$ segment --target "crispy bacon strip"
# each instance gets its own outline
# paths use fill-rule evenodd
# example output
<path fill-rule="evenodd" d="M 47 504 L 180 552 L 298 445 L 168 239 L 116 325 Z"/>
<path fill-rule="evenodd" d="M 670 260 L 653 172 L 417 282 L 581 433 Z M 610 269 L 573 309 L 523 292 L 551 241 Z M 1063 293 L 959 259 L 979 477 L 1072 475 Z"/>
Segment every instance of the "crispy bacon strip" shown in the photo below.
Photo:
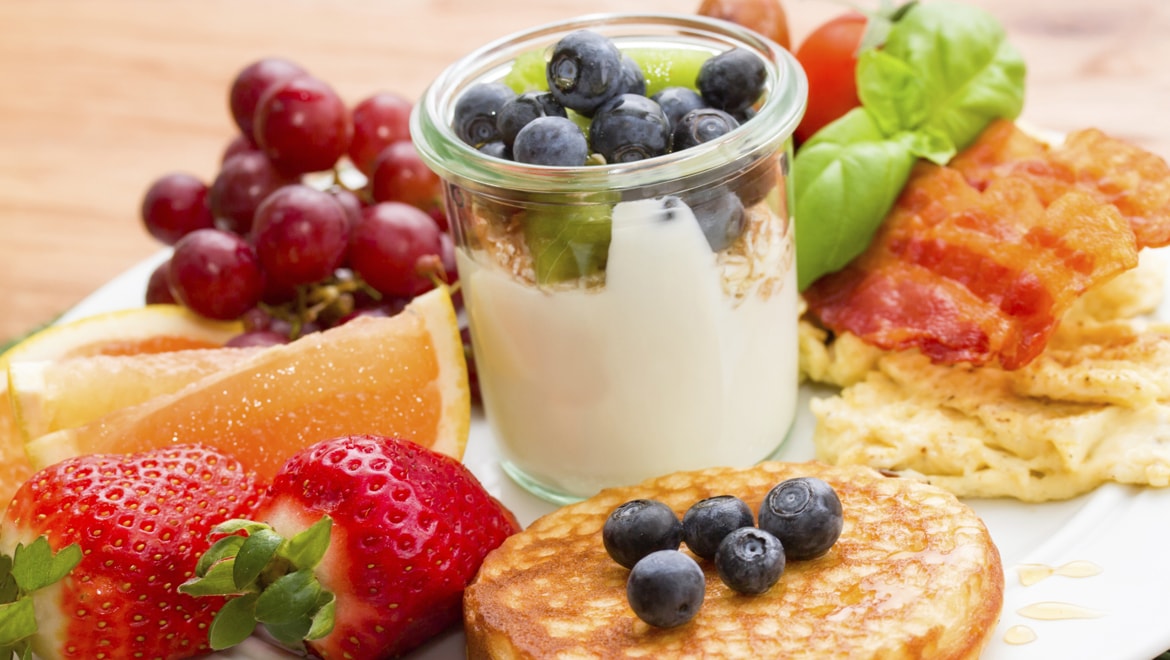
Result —
<path fill-rule="evenodd" d="M 1012 121 L 999 120 L 988 127 L 974 144 L 954 159 L 949 166 L 960 171 L 972 185 L 982 190 L 993 180 L 1001 178 L 1020 178 L 1031 184 L 1046 206 L 1072 189 L 1085 190 L 1102 202 L 1115 206 L 1133 229 L 1139 248 L 1170 245 L 1170 167 L 1164 159 L 1127 142 L 1108 136 L 1094 128 L 1070 133 L 1061 146 L 1051 147 L 1019 129 Z"/>
<path fill-rule="evenodd" d="M 980 185 L 971 185 L 959 170 L 921 162 L 868 250 L 843 270 L 821 278 L 804 292 L 811 313 L 831 330 L 852 332 L 867 342 L 888 350 L 917 348 L 936 362 L 983 364 L 997 360 L 1006 370 L 1024 366 L 1041 352 L 1065 311 L 1084 291 L 1137 264 L 1137 247 L 1132 229 L 1115 206 L 1100 203 L 1095 195 L 1072 187 L 1058 191 L 1055 184 L 1039 190 L 1026 177 L 991 175 Z M 1009 151 L 1029 148 L 1021 143 L 1008 146 Z"/>

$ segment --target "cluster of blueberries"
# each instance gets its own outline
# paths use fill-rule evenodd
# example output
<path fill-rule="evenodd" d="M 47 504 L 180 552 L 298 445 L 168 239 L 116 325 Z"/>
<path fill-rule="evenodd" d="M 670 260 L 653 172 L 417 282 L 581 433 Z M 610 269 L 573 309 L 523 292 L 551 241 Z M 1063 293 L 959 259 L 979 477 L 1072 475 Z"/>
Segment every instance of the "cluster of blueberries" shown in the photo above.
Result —
<path fill-rule="evenodd" d="M 705 576 L 699 564 L 678 549 L 683 542 L 699 558 L 713 562 L 722 581 L 731 589 L 744 594 L 764 593 L 778 581 L 788 560 L 812 559 L 826 554 L 840 536 L 843 526 L 843 509 L 835 490 L 827 483 L 813 476 L 787 479 L 771 489 L 761 504 L 757 523 L 749 506 L 736 496 L 724 495 L 701 500 L 686 511 L 681 521 L 669 506 L 657 500 L 639 499 L 628 501 L 614 510 L 604 524 L 602 533 L 604 546 L 614 561 L 631 570 L 627 583 L 627 599 L 635 614 L 651 625 L 667 628 L 684 624 L 697 614 L 705 595 Z"/>
<path fill-rule="evenodd" d="M 478 83 L 468 88 L 455 103 L 453 128 L 461 140 L 490 155 L 528 164 L 555 166 L 582 166 L 593 162 L 620 163 L 650 158 L 697 145 L 729 132 L 750 116 L 752 107 L 764 92 L 767 69 L 759 57 L 743 48 L 731 49 L 707 59 L 700 68 L 694 87 L 669 87 L 647 98 L 644 73 L 635 61 L 622 53 L 610 39 L 592 30 L 577 30 L 555 43 L 546 65 L 547 91 L 531 91 L 518 94 L 502 82 Z M 588 135 L 568 116 L 567 109 L 589 119 Z"/>

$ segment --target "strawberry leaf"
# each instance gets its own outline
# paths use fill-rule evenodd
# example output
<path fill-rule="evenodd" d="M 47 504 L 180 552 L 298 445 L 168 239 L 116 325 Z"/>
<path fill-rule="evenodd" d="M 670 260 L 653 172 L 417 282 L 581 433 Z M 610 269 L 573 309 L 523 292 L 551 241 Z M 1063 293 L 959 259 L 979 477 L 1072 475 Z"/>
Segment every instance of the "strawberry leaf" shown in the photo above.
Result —
<path fill-rule="evenodd" d="M 303 639 L 313 640 L 322 638 L 332 632 L 335 623 L 336 603 L 335 597 L 332 592 L 323 590 L 318 600 L 317 609 L 313 616 L 312 626 Z"/>
<path fill-rule="evenodd" d="M 38 631 L 32 599 L 27 597 L 11 603 L 0 605 L 0 645 L 11 647 L 33 635 Z"/>
<path fill-rule="evenodd" d="M 14 577 L 11 572 L 12 560 L 8 555 L 0 554 L 0 603 L 10 603 L 16 600 L 19 595 L 19 588 Z M 7 658 L 8 656 L 3 654 L 0 650 L 0 658 Z"/>
<path fill-rule="evenodd" d="M 312 624 L 312 619 L 307 616 L 302 616 L 290 622 L 278 624 L 265 624 L 265 628 L 272 637 L 289 648 L 299 650 L 303 648 L 303 641 Z"/>
<path fill-rule="evenodd" d="M 31 646 L 27 641 L 23 641 L 11 646 L 0 646 L 0 658 L 7 660 L 14 657 L 18 660 L 34 660 L 32 653 Z"/>
<path fill-rule="evenodd" d="M 40 536 L 29 546 L 17 545 L 14 553 L 11 570 L 16 582 L 26 594 L 59 581 L 80 562 L 82 555 L 80 548 L 77 544 L 71 544 L 55 554 L 46 537 Z"/>
<path fill-rule="evenodd" d="M 284 539 L 269 527 L 265 526 L 253 530 L 239 548 L 234 563 L 234 579 L 236 587 L 242 589 L 252 585 L 272 560 Z"/>
<path fill-rule="evenodd" d="M 253 533 L 258 529 L 270 528 L 266 524 L 246 519 L 238 518 L 225 521 L 212 529 L 212 534 L 236 534 L 241 531 L 245 531 L 249 535 Z"/>
<path fill-rule="evenodd" d="M 310 620 L 309 616 L 316 607 L 321 587 L 311 569 L 304 569 L 282 576 L 266 587 L 257 600 L 255 614 L 256 620 L 268 624 L 289 624 L 302 619 L 306 622 L 298 639 L 302 639 L 304 634 L 308 632 Z"/>
<path fill-rule="evenodd" d="M 332 524 L 332 518 L 325 514 L 321 519 L 305 530 L 299 533 L 290 539 L 282 554 L 296 569 L 306 569 L 315 567 L 323 557 L 329 546 Z"/>
<path fill-rule="evenodd" d="M 236 594 L 242 591 L 236 587 L 233 567 L 234 559 L 228 558 L 215 564 L 201 576 L 193 578 L 185 582 L 178 587 L 179 592 L 195 596 L 220 595 L 227 595 Z"/>
<path fill-rule="evenodd" d="M 250 593 L 228 601 L 217 614 L 212 623 L 209 634 L 209 642 L 212 649 L 221 650 L 240 644 L 251 635 L 255 628 L 256 622 L 254 614 L 255 606 L 258 594 Z"/>
<path fill-rule="evenodd" d="M 219 539 L 201 556 L 197 563 L 195 571 L 196 576 L 202 577 L 210 570 L 212 566 L 227 558 L 234 557 L 245 540 L 243 536 L 233 535 Z"/>

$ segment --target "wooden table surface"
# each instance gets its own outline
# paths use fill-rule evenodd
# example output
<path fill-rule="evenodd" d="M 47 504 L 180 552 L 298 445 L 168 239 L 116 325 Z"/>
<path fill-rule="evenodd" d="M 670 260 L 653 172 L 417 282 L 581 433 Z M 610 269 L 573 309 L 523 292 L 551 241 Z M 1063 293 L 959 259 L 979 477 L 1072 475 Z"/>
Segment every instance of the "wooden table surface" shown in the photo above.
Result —
<path fill-rule="evenodd" d="M 154 178 L 170 171 L 187 171 L 210 181 L 234 129 L 225 105 L 229 82 L 244 65 L 268 54 L 289 57 L 330 83 L 350 104 L 383 89 L 416 98 L 442 67 L 470 49 L 522 27 L 596 11 L 695 11 L 699 0 L 299 0 L 214 0 L 157 2 L 153 0 L 0 0 L 0 343 L 46 321 L 78 302 L 96 287 L 162 248 L 141 227 L 140 198 Z M 1094 125 L 1170 158 L 1170 3 L 1165 0 L 970 0 L 996 14 L 1030 65 L 1025 119 L 1059 131 Z M 844 10 L 841 4 L 823 0 L 785 0 L 795 42 L 822 21 Z"/>

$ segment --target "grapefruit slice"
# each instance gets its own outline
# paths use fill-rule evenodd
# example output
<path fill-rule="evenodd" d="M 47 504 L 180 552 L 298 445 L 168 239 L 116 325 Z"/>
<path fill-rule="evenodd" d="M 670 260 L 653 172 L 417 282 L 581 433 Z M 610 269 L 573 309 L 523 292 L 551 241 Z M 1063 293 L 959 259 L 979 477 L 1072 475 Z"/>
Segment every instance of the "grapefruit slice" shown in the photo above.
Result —
<path fill-rule="evenodd" d="M 305 446 L 335 436 L 366 433 L 399 436 L 462 460 L 470 423 L 470 403 L 466 366 L 455 312 L 446 288 L 437 288 L 414 299 L 403 312 L 388 318 L 363 317 L 326 331 L 310 334 L 288 344 L 265 348 L 231 368 L 200 379 L 179 390 L 109 414 L 85 426 L 55 431 L 33 440 L 25 447 L 35 469 L 82 453 L 107 452 L 129 453 L 181 443 L 201 442 L 233 455 L 264 478 L 271 478 L 287 458 Z"/>
<path fill-rule="evenodd" d="M 57 430 L 82 426 L 116 410 L 138 404 L 160 395 L 174 392 L 208 375 L 232 368 L 261 349 L 253 348 L 197 349 L 127 355 L 100 355 L 53 360 L 17 361 L 8 365 L 8 388 L 16 424 L 25 442 Z"/>
<path fill-rule="evenodd" d="M 29 360 L 54 360 L 77 356 L 152 353 L 189 348 L 220 346 L 243 329 L 241 323 L 208 321 L 178 305 L 152 305 L 144 307 L 104 313 L 45 328 L 25 338 L 0 356 L 0 374 L 6 373 L 10 364 Z M 0 376 L 0 506 L 5 505 L 21 484 L 34 472 L 24 452 L 24 438 L 15 420 L 6 377 Z"/>

